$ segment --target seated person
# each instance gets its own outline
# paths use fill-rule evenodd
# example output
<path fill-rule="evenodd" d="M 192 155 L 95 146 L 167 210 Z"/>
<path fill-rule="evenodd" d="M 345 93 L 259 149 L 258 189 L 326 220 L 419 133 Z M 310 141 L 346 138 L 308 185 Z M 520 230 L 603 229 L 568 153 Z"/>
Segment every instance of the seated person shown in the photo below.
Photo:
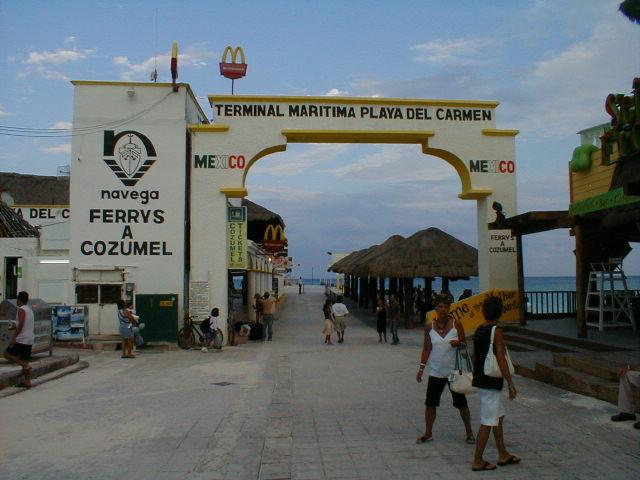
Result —
<path fill-rule="evenodd" d="M 638 398 L 640 397 L 640 366 L 633 367 L 629 365 L 621 369 L 620 374 L 618 405 L 620 411 L 621 412 L 611 417 L 612 421 L 616 422 L 632 420 L 636 420 L 635 412 L 640 410 L 640 403 Z M 640 421 L 634 423 L 633 427 L 640 430 Z"/>

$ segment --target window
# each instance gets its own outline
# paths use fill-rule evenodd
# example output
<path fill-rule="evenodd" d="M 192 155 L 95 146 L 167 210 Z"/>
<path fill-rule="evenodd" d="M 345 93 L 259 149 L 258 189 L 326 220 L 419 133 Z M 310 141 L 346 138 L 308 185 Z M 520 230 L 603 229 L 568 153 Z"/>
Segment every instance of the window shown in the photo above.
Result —
<path fill-rule="evenodd" d="M 84 303 L 98 303 L 98 285 L 94 284 L 80 284 L 76 286 L 76 291 L 77 303 L 83 304 Z"/>
<path fill-rule="evenodd" d="M 100 285 L 100 303 L 105 304 L 114 304 L 122 298 L 121 291 L 121 285 Z"/>

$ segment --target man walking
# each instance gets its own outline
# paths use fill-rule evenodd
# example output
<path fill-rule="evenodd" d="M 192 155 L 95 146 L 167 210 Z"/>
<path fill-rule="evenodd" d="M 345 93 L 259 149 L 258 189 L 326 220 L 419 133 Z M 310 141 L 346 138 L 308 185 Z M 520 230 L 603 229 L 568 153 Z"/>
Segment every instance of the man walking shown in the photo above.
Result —
<path fill-rule="evenodd" d="M 303 285 L 303 281 L 301 275 L 298 280 L 298 284 L 299 294 L 302 294 Z"/>
<path fill-rule="evenodd" d="M 346 317 L 349 313 L 349 312 L 345 304 L 344 306 L 342 295 L 337 297 L 337 302 L 333 304 L 332 309 L 334 315 L 336 331 L 338 335 L 338 343 L 344 343 L 344 334 L 346 327 Z"/>
<path fill-rule="evenodd" d="M 390 329 L 392 337 L 392 345 L 396 345 L 399 343 L 399 339 L 397 331 L 398 329 L 398 323 L 400 320 L 400 306 L 395 294 L 392 294 L 390 300 L 388 310 L 388 314 Z"/>
<path fill-rule="evenodd" d="M 24 376 L 24 382 L 20 385 L 27 388 L 31 388 L 30 372 L 32 368 L 28 362 L 30 358 L 32 346 L 34 342 L 34 315 L 32 310 L 28 305 L 29 296 L 27 292 L 22 291 L 18 293 L 17 302 L 18 310 L 16 318 L 17 326 L 6 350 L 3 355 L 5 359 L 21 366 Z"/>
<path fill-rule="evenodd" d="M 265 292 L 263 298 L 263 315 L 264 321 L 266 325 L 267 331 L 267 340 L 270 341 L 272 340 L 273 332 L 274 316 L 275 312 L 276 299 L 267 292 Z"/>

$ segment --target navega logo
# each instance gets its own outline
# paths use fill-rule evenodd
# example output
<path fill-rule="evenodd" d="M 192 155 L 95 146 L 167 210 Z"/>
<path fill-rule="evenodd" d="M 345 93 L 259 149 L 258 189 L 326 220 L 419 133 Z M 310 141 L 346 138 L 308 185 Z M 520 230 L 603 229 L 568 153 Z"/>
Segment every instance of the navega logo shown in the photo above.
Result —
<path fill-rule="evenodd" d="M 121 132 L 116 135 L 114 131 L 106 130 L 104 133 L 104 147 L 103 149 L 104 161 L 125 186 L 134 186 L 155 162 L 157 157 L 155 149 L 149 138 L 138 132 L 131 130 Z"/>

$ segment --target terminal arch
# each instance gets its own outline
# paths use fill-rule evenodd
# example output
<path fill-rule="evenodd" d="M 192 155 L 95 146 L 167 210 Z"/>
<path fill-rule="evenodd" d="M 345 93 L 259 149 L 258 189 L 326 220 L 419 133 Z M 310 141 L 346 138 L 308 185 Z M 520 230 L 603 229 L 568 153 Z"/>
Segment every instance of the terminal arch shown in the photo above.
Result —
<path fill-rule="evenodd" d="M 225 224 L 228 199 L 247 196 L 246 180 L 249 169 L 262 157 L 287 150 L 288 143 L 417 144 L 424 154 L 437 157 L 452 165 L 461 181 L 460 199 L 476 200 L 480 285 L 483 291 L 515 289 L 517 285 L 517 262 L 515 242 L 509 230 L 489 230 L 489 224 L 497 219 L 493 205 L 501 205 L 507 215 L 516 214 L 515 130 L 501 130 L 495 128 L 495 112 L 498 102 L 481 101 L 326 97 L 236 96 L 209 96 L 215 119 L 213 125 L 192 125 L 191 207 L 194 212 L 191 223 L 192 253 L 200 261 L 192 262 L 191 279 L 195 281 L 209 281 L 212 304 L 225 305 L 227 256 L 225 230 L 212 233 L 210 226 Z M 203 165 L 203 157 L 220 159 L 224 155 L 242 155 L 247 160 L 243 170 L 223 167 L 195 168 Z M 498 165 L 512 164 L 511 172 L 502 171 Z"/>

